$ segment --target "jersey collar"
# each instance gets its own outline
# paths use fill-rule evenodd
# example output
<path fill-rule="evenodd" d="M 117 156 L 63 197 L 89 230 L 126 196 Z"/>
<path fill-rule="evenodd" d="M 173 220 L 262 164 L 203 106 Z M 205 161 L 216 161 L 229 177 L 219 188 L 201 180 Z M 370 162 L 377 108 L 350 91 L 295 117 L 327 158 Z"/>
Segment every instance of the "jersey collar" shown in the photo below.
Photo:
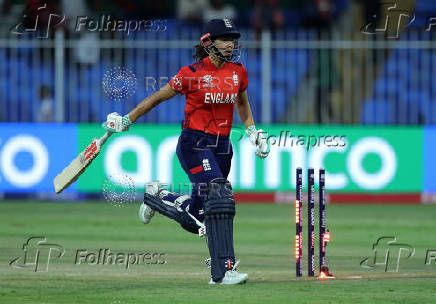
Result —
<path fill-rule="evenodd" d="M 206 69 L 209 70 L 215 71 L 219 69 L 218 68 L 214 65 L 216 64 L 212 63 L 209 57 L 207 57 L 203 59 L 203 62 Z M 226 61 L 223 66 L 220 69 L 224 67 L 227 63 Z"/>

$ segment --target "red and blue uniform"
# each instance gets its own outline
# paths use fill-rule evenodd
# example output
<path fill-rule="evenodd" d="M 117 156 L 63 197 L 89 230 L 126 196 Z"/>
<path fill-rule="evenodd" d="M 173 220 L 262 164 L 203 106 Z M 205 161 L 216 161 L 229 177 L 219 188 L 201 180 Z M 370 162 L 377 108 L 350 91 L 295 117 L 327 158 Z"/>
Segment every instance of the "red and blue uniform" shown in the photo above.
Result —
<path fill-rule="evenodd" d="M 185 116 L 182 126 L 183 130 L 179 138 L 176 152 L 182 167 L 193 184 L 193 188 L 190 200 L 186 201 L 185 205 L 190 204 L 189 211 L 202 222 L 202 216 L 199 211 L 203 208 L 203 201 L 201 195 L 199 196 L 197 185 L 201 183 L 207 183 L 216 178 L 227 178 L 230 171 L 231 161 L 233 153 L 229 135 L 233 120 L 234 106 L 240 92 L 245 91 L 248 85 L 247 72 L 242 64 L 229 62 L 225 62 L 222 67 L 218 68 L 207 57 L 201 61 L 182 68 L 177 75 L 172 78 L 169 84 L 175 91 L 186 96 Z"/>
<path fill-rule="evenodd" d="M 246 90 L 248 85 L 247 72 L 242 64 L 227 62 L 221 67 L 217 68 L 208 57 L 199 62 L 182 68 L 177 75 L 173 77 L 169 83 L 172 88 L 179 93 L 186 95 L 185 117 L 183 124 L 183 129 L 187 129 L 200 131 L 214 135 L 221 135 L 228 136 L 230 131 L 233 120 L 234 105 L 239 93 Z"/>
<path fill-rule="evenodd" d="M 204 35 L 199 39 L 204 51 L 220 59 L 223 63 L 219 69 L 207 57 L 191 65 L 184 67 L 173 77 L 169 83 L 173 90 L 186 96 L 185 116 L 183 121 L 181 134 L 178 141 L 176 152 L 182 167 L 187 174 L 193 186 L 191 197 L 169 192 L 159 192 L 159 198 L 145 193 L 144 202 L 159 212 L 180 223 L 183 228 L 193 233 L 205 231 L 210 255 L 211 283 L 230 283 L 246 282 L 247 275 L 237 275 L 234 271 L 227 275 L 228 270 L 233 270 L 235 263 L 233 240 L 233 221 L 236 210 L 232 191 L 227 179 L 230 169 L 233 152 L 229 136 L 233 121 L 234 107 L 240 93 L 246 90 L 248 85 L 247 73 L 242 64 L 232 62 L 233 58 L 239 58 L 239 46 L 237 42 L 241 35 L 229 19 L 213 19 L 206 25 Z M 227 41 L 233 40 L 232 50 L 228 44 L 224 55 L 214 43 L 219 37 Z M 202 188 L 206 184 L 206 189 Z"/>

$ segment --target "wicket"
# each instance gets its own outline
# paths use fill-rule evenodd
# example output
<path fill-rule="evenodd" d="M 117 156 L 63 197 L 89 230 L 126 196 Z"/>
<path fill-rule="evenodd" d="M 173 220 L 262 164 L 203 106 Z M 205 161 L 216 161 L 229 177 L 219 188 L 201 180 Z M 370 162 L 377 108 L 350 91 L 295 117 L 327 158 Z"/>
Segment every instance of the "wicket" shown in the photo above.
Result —
<path fill-rule="evenodd" d="M 321 272 L 321 267 L 326 265 L 326 260 L 325 256 L 326 252 L 326 229 L 325 206 L 325 170 L 320 168 L 319 173 L 319 237 L 319 260 L 320 270 Z"/>
<path fill-rule="evenodd" d="M 326 228 L 325 197 L 325 169 L 320 169 L 319 172 L 319 278 L 325 278 L 332 277 L 329 273 L 326 264 L 326 246 L 330 238 L 329 232 Z M 315 197 L 314 180 L 315 170 L 309 167 L 308 172 L 308 242 L 307 246 L 308 254 L 308 277 L 314 277 L 315 273 Z M 295 242 L 296 276 L 301 278 L 302 274 L 301 260 L 303 256 L 302 251 L 303 240 L 302 225 L 303 187 L 302 182 L 303 180 L 302 175 L 303 171 L 302 168 L 297 168 L 296 173 L 296 191 L 295 214 L 296 229 Z"/>
<path fill-rule="evenodd" d="M 315 270 L 315 239 L 315 213 L 314 190 L 314 169 L 310 168 L 308 170 L 308 245 L 308 276 L 313 278 Z"/>
<path fill-rule="evenodd" d="M 302 169 L 297 167 L 296 179 L 297 183 L 296 184 L 296 193 L 295 216 L 296 226 L 295 247 L 296 269 L 296 276 L 298 277 L 302 276 L 301 262 L 302 256 L 302 213 L 301 215 L 302 207 Z"/>

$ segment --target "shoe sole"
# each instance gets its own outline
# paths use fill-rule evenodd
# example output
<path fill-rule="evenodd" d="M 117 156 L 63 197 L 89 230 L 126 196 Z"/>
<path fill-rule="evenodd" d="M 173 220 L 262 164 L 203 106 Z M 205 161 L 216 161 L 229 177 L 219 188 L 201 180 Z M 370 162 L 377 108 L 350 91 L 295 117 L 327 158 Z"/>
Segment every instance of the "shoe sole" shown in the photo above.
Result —
<path fill-rule="evenodd" d="M 242 285 L 247 283 L 248 279 L 248 277 L 244 279 L 239 282 L 230 284 L 226 283 L 217 283 L 211 280 L 209 283 L 209 285 Z"/>
<path fill-rule="evenodd" d="M 154 213 L 153 211 L 151 215 L 152 216 L 147 216 L 147 212 L 149 215 L 151 214 L 146 211 L 147 209 L 148 208 L 152 210 L 152 209 L 145 204 L 143 203 L 140 208 L 139 211 L 139 217 L 142 223 L 143 222 L 144 224 L 148 224 L 151 220 L 154 215 Z"/>
<path fill-rule="evenodd" d="M 143 203 L 140 207 L 139 211 L 139 215 L 140 221 L 144 223 L 144 224 L 148 224 L 151 220 L 154 215 L 154 210 L 150 208 L 150 207 Z M 150 195 L 154 196 L 158 194 L 159 186 L 159 182 L 155 181 L 156 182 L 151 182 L 147 184 L 146 185 L 146 192 Z M 147 212 L 147 207 L 151 210 L 153 210 L 151 212 Z"/>

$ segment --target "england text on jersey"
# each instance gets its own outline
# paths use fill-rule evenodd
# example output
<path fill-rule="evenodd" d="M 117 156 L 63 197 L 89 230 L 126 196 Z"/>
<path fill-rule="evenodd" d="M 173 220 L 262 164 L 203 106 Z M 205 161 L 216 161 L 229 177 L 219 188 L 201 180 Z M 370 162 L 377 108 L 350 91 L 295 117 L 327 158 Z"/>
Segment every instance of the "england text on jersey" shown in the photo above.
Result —
<path fill-rule="evenodd" d="M 188 66 L 183 67 L 171 80 L 169 84 L 174 90 L 186 96 L 185 117 L 182 128 L 187 129 L 197 130 L 215 135 L 229 135 L 233 121 L 234 107 L 239 94 L 247 89 L 248 83 L 247 72 L 242 64 L 238 64 L 227 62 L 221 67 L 217 68 L 208 57 L 201 61 Z"/>
<path fill-rule="evenodd" d="M 204 103 L 230 103 L 234 104 L 235 100 L 237 97 L 237 93 L 230 94 L 228 93 L 212 93 L 206 92 L 208 93 L 205 93 Z"/>

